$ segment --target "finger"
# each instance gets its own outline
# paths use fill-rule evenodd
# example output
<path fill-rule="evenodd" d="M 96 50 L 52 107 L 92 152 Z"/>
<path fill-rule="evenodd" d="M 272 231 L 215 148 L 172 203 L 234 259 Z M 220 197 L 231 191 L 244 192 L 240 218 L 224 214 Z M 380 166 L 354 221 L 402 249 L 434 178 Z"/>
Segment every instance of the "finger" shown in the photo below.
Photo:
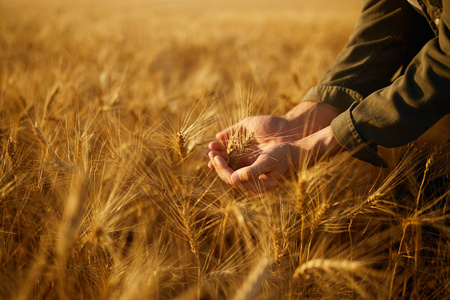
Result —
<path fill-rule="evenodd" d="M 228 156 L 227 157 L 227 152 L 225 151 L 217 151 L 209 149 L 205 151 L 205 156 L 210 157 L 208 158 L 213 159 L 209 156 L 212 155 L 209 153 L 213 153 L 215 157 L 217 155 L 221 157 L 225 160 L 226 160 Z"/>
<path fill-rule="evenodd" d="M 224 159 L 213 151 L 212 150 L 209 154 L 210 160 L 211 158 L 211 163 L 218 175 L 222 180 L 228 184 L 232 185 L 231 178 L 231 174 L 235 171 L 229 167 Z"/>
<path fill-rule="evenodd" d="M 254 181 L 258 179 L 260 175 L 265 174 L 263 173 L 268 173 L 273 170 L 275 166 L 274 163 L 275 161 L 267 155 L 261 154 L 252 165 L 239 169 L 233 173 L 231 179 L 233 183 L 243 182 L 250 181 Z"/>
<path fill-rule="evenodd" d="M 218 155 L 222 156 L 219 151 L 216 151 L 211 149 L 207 149 L 205 152 L 205 156 L 210 157 L 211 153 L 215 154 L 214 155 L 214 156 Z"/>
<path fill-rule="evenodd" d="M 209 144 L 209 148 L 213 150 L 219 155 L 225 159 L 227 159 L 228 155 L 227 152 L 227 148 L 226 143 L 220 142 L 212 142 Z"/>
<path fill-rule="evenodd" d="M 276 187 L 280 183 L 279 178 L 276 174 L 272 172 L 272 173 L 263 174 L 259 176 L 257 180 L 253 181 L 241 182 L 238 184 L 240 188 L 252 193 L 256 193 L 259 194 L 267 192 L 271 190 Z"/>
<path fill-rule="evenodd" d="M 211 161 L 208 162 L 208 166 L 211 170 L 215 170 L 215 169 Z"/>
<path fill-rule="evenodd" d="M 222 142 L 213 141 L 215 142 L 210 142 L 208 146 L 211 149 L 218 151 L 226 151 L 226 144 Z"/>

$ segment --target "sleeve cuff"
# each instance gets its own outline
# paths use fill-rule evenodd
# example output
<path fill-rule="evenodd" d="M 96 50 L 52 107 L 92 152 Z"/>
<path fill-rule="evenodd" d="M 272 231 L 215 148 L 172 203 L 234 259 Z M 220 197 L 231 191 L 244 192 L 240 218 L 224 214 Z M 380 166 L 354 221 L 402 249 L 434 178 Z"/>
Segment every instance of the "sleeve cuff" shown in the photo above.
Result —
<path fill-rule="evenodd" d="M 355 91 L 351 89 L 340 86 L 315 86 L 309 90 L 305 96 L 302 101 L 310 101 L 323 103 L 328 105 L 342 112 L 347 110 L 354 102 L 361 102 L 363 99 L 362 95 Z"/>
<path fill-rule="evenodd" d="M 348 110 L 341 114 L 332 121 L 331 126 L 334 136 L 338 143 L 350 153 L 353 157 L 371 163 L 372 165 L 385 168 L 387 164 L 377 153 L 377 148 L 375 144 L 370 145 L 370 142 L 366 142 L 360 135 L 356 129 L 352 115 L 352 111 L 359 103 L 353 103 Z"/>

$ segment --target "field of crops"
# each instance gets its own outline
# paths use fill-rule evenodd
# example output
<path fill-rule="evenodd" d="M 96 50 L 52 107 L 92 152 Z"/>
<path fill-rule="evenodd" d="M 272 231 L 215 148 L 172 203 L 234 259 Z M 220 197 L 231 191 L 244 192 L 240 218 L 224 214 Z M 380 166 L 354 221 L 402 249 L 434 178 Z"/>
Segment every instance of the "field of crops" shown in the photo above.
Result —
<path fill-rule="evenodd" d="M 343 154 L 301 171 L 269 194 L 253 195 L 227 187 L 208 166 L 204 153 L 215 133 L 247 116 L 265 114 L 282 115 L 298 103 L 310 87 L 314 86 L 348 40 L 361 7 L 358 0 L 325 1 L 225 0 L 36 1 L 0 0 L 0 299 L 398 299 L 443 299 L 450 295 L 449 146 L 409 145 L 398 149 L 380 149 L 391 167 L 381 170 Z"/>

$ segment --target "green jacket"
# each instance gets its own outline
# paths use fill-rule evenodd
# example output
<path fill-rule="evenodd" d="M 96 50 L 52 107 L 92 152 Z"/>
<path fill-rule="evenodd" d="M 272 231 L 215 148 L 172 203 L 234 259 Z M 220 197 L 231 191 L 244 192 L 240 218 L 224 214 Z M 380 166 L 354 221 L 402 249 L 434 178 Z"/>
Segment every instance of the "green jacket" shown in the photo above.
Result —
<path fill-rule="evenodd" d="M 364 0 L 362 13 L 348 43 L 338 56 L 334 65 L 326 72 L 318 85 L 308 91 L 303 101 L 314 101 L 324 103 L 344 112 L 334 119 L 331 125 L 336 140 L 355 157 L 378 166 L 386 166 L 385 161 L 377 155 L 377 145 L 388 147 L 398 147 L 416 139 L 450 111 L 450 0 L 419 0 L 426 18 L 417 13 L 406 0 Z"/>

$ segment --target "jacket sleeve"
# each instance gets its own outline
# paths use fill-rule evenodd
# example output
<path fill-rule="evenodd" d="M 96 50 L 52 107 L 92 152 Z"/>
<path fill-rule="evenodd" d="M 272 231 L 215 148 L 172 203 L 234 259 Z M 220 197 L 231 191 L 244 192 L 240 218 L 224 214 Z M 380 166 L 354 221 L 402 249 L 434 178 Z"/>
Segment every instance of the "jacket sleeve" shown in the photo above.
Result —
<path fill-rule="evenodd" d="M 317 86 L 309 90 L 302 101 L 312 101 L 324 103 L 344 112 L 355 102 L 359 102 L 373 92 L 390 84 L 393 77 L 412 57 L 408 55 L 407 41 L 414 36 L 412 29 L 413 15 L 417 14 L 409 5 L 406 0 L 364 0 L 362 11 L 354 30 L 347 44 L 338 56 L 334 64 L 324 75 Z"/>
<path fill-rule="evenodd" d="M 345 112 L 334 119 L 331 125 L 335 139 L 355 157 L 379 166 L 386 164 L 376 153 L 376 146 L 395 147 L 403 145 L 417 138 L 444 116 L 450 112 L 450 0 L 442 0 L 443 10 L 439 21 L 438 36 L 430 40 L 409 63 L 403 75 L 398 78 L 391 84 L 370 94 L 359 103 L 352 104 Z"/>

